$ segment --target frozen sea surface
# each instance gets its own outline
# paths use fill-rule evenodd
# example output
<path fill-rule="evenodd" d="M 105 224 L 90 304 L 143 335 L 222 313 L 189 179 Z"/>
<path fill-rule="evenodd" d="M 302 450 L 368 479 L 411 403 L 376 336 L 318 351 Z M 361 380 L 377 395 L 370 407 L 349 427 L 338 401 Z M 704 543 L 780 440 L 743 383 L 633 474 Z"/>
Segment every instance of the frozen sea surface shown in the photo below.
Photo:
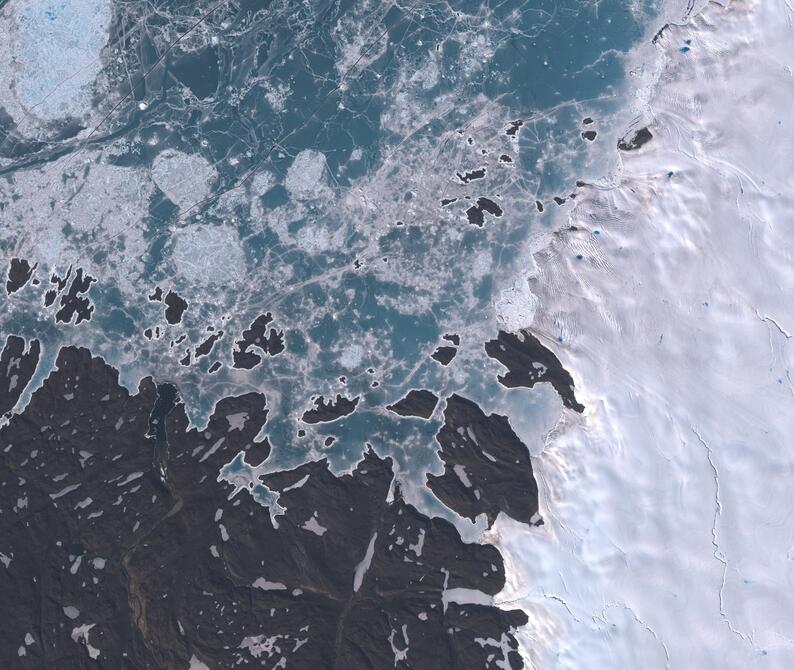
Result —
<path fill-rule="evenodd" d="M 406 474 L 440 466 L 426 439 L 439 427 L 399 421 L 381 408 L 421 386 L 445 395 L 463 389 L 491 411 L 500 411 L 508 395 L 493 383 L 500 367 L 483 356 L 483 344 L 501 328 L 516 329 L 530 320 L 535 303 L 521 276 L 526 240 L 549 233 L 554 211 L 573 206 L 582 180 L 597 180 L 618 166 L 616 143 L 633 119 L 633 48 L 648 44 L 667 10 L 655 2 L 555 3 L 415 3 L 408 5 L 308 3 L 292 9 L 280 3 L 204 4 L 99 3 L 89 0 L 53 3 L 11 0 L 3 6 L 0 24 L 10 46 L 0 93 L 0 194 L 0 248 L 6 268 L 14 257 L 36 267 L 36 277 L 0 304 L 0 318 L 16 335 L 40 338 L 49 365 L 62 344 L 81 343 L 119 369 L 130 391 L 149 373 L 177 384 L 194 426 L 204 425 L 218 399 L 243 389 L 264 391 L 274 407 L 267 430 L 279 466 L 294 466 L 310 457 L 326 456 L 340 471 L 355 462 L 366 439 L 397 458 Z M 314 426 L 306 440 L 296 439 L 301 416 L 317 395 L 361 397 L 356 414 L 331 426 Z M 234 364 L 241 335 L 267 313 L 284 348 L 246 369 Z M 91 314 L 74 330 L 56 317 L 66 282 L 80 269 L 95 280 L 80 297 Z M 457 356 L 447 367 L 430 358 L 450 333 L 461 338 Z M 188 303 L 177 322 L 168 320 L 161 293 Z M 552 408 L 543 394 L 526 394 L 526 415 Z M 47 103 L 38 117 L 23 113 L 39 97 Z M 42 365 L 31 390 L 47 376 Z"/>
<path fill-rule="evenodd" d="M 476 637 L 494 667 L 518 666 L 506 613 L 488 607 L 503 582 L 494 542 L 506 556 L 508 583 L 495 602 L 530 613 L 521 651 L 529 668 L 794 668 L 792 582 L 794 551 L 788 448 L 794 383 L 790 377 L 792 216 L 792 8 L 782 0 L 701 6 L 685 2 L 370 2 L 130 2 L 6 0 L 0 9 L 0 262 L 9 271 L 0 303 L 0 326 L 9 339 L 1 429 L 16 434 L 2 447 L 9 487 L 28 487 L 6 505 L 18 516 L 39 492 L 52 518 L 90 523 L 69 545 L 69 575 L 79 572 L 85 539 L 120 542 L 143 529 L 170 549 L 228 583 L 220 557 L 242 561 L 276 547 L 348 557 L 352 573 L 326 574 L 336 563 L 319 561 L 309 576 L 317 594 L 336 588 L 333 607 L 360 592 L 381 598 L 380 579 L 393 551 L 405 555 L 399 579 L 432 562 L 420 617 L 397 608 L 374 647 L 398 668 L 415 661 L 421 621 L 455 630 L 429 609 L 497 617 L 494 637 Z M 531 527 L 500 517 L 489 532 L 485 498 L 506 500 L 515 477 L 527 484 L 515 498 L 535 504 L 529 467 L 496 482 L 481 477 L 496 459 L 485 449 L 476 468 L 462 457 L 496 435 L 507 454 L 529 451 L 540 493 L 540 514 L 521 508 Z M 553 352 L 512 378 L 571 373 L 575 386 L 561 415 L 562 376 L 529 389 L 498 382 L 506 370 L 483 349 L 500 332 L 529 328 Z M 247 629 L 248 615 L 210 627 L 198 606 L 199 628 L 237 634 L 237 661 L 289 653 L 312 654 L 337 646 L 283 621 L 285 636 Z M 275 559 L 245 584 L 286 584 L 288 589 L 258 589 L 255 598 L 289 598 L 293 613 L 306 604 L 301 561 Z M 74 622 L 69 646 L 106 658 L 119 649 L 105 620 L 95 617 Z M 437 436 L 454 393 L 479 423 L 449 429 L 443 463 Z M 463 581 L 441 545 L 493 556 Z M 205 659 L 226 658 L 231 638 L 218 638 L 216 650 L 179 648 L 184 667 L 214 667 Z M 199 549 L 172 545 L 166 522 L 217 534 Z M 107 463 L 67 434 L 79 417 L 88 443 L 107 428 Z M 383 494 L 377 501 L 327 494 L 364 480 Z M 0 547 L 3 570 L 26 569 L 19 544 Z M 387 409 L 418 388 L 422 407 L 405 416 Z M 33 642 L 20 635 L 12 652 L 35 663 Z M 236 612 L 240 601 L 220 596 L 211 611 Z M 56 361 L 62 345 L 85 346 L 116 370 L 73 348 Z M 155 577 L 170 590 L 184 575 L 165 571 Z M 105 577 L 121 574 L 119 561 L 101 559 Z M 454 522 L 431 529 L 422 513 Z M 133 409 L 102 408 L 113 395 Z M 114 392 L 95 397 L 94 378 Z M 136 541 L 133 554 L 158 545 Z M 150 630 L 162 629 L 154 607 Z M 121 508 L 120 486 L 133 502 Z M 253 518 L 267 533 L 249 533 Z"/>

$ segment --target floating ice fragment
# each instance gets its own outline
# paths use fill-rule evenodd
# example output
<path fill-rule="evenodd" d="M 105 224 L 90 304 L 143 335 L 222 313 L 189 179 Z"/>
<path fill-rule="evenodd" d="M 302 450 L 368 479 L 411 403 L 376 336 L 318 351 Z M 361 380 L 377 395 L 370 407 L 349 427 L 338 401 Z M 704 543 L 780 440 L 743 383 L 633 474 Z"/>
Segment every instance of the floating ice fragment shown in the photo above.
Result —
<path fill-rule="evenodd" d="M 504 326 L 505 330 L 512 332 L 530 326 L 533 321 L 538 302 L 537 297 L 532 293 L 526 277 L 521 277 L 509 288 L 502 291 L 495 303 L 494 307 L 498 321 Z"/>
<path fill-rule="evenodd" d="M 0 39 L 10 52 L 8 62 L 15 64 L 0 71 L 0 107 L 6 107 L 18 123 L 24 122 L 23 113 L 47 121 L 70 117 L 82 118 L 91 108 L 91 86 L 102 69 L 100 54 L 108 39 L 108 32 L 112 17 L 112 8 L 109 0 L 19 0 L 6 4 L 6 12 L 0 15 Z"/>
<path fill-rule="evenodd" d="M 243 277 L 246 271 L 246 260 L 237 231 L 229 225 L 196 225 L 181 229 L 174 234 L 174 246 L 171 256 L 177 271 L 189 286 L 228 286 Z"/>
<path fill-rule="evenodd" d="M 287 173 L 285 185 L 291 196 L 299 200 L 319 199 L 329 196 L 332 192 L 325 182 L 326 160 L 324 153 L 309 149 L 300 152 L 295 158 Z"/>
<path fill-rule="evenodd" d="M 217 171 L 206 159 L 199 155 L 193 154 L 188 154 L 172 149 L 166 149 L 155 157 L 152 166 L 152 178 L 161 191 L 175 204 L 181 209 L 185 209 L 209 196 L 211 188 L 217 176 Z"/>

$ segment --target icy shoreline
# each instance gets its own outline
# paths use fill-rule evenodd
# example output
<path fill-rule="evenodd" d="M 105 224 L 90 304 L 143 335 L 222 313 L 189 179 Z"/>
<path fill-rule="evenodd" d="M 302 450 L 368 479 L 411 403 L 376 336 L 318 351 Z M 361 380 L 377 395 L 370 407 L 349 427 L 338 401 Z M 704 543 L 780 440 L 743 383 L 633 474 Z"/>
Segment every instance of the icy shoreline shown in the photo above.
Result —
<path fill-rule="evenodd" d="M 788 489 L 794 458 L 786 451 L 793 428 L 790 337 L 794 331 L 793 279 L 794 235 L 785 228 L 793 219 L 794 134 L 787 116 L 794 91 L 791 7 L 784 2 L 712 4 L 683 26 L 668 26 L 656 40 L 666 62 L 648 102 L 653 140 L 640 151 L 626 154 L 615 187 L 590 188 L 549 245 L 533 254 L 537 269 L 529 284 L 538 301 L 531 328 L 553 348 L 573 376 L 587 410 L 581 422 L 564 415 L 535 462 L 546 526 L 529 530 L 501 518 L 485 539 L 498 544 L 507 562 L 509 584 L 497 600 L 526 609 L 531 619 L 523 634 L 525 661 L 532 668 L 788 668 L 794 664 L 794 597 L 794 502 Z"/>

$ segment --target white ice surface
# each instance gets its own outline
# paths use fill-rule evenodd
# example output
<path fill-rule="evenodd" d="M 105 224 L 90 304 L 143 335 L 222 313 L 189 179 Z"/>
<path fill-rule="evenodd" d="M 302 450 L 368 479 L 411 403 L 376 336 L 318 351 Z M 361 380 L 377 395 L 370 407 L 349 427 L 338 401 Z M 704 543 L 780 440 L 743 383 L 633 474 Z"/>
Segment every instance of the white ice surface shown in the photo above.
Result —
<path fill-rule="evenodd" d="M 191 225 L 176 231 L 174 235 L 174 245 L 171 256 L 178 272 L 189 287 L 214 287 L 228 285 L 236 281 L 246 273 L 246 259 L 238 233 L 231 225 Z"/>
<path fill-rule="evenodd" d="M 640 151 L 625 154 L 623 170 L 612 189 L 591 189 L 569 215 L 577 229 L 564 231 L 534 256 L 537 269 L 529 284 L 539 301 L 531 326 L 556 352 L 574 377 L 585 416 L 565 414 L 534 461 L 545 525 L 530 529 L 501 517 L 483 540 L 496 541 L 506 555 L 509 583 L 496 602 L 526 609 L 531 621 L 520 633 L 528 667 L 548 669 L 789 669 L 794 667 L 794 391 L 791 378 L 794 299 L 794 11 L 787 0 L 712 5 L 685 26 L 669 28 L 659 42 L 667 60 L 650 103 L 652 141 Z M 691 51 L 678 51 L 691 38 Z"/>
<path fill-rule="evenodd" d="M 374 533 L 368 545 L 365 555 L 360 563 L 356 566 L 354 574 L 353 589 L 356 593 L 362 585 L 364 577 L 370 566 L 374 553 L 375 543 L 377 539 L 377 533 Z"/>
<path fill-rule="evenodd" d="M 325 181 L 326 161 L 325 155 L 318 151 L 307 149 L 297 154 L 286 175 L 285 186 L 292 197 L 301 200 L 307 200 L 326 197 L 331 193 Z"/>
<path fill-rule="evenodd" d="M 286 590 L 287 587 L 281 582 L 273 582 L 269 581 L 264 578 L 260 577 L 255 580 L 252 586 L 266 591 L 271 590 Z"/>
<path fill-rule="evenodd" d="M 186 209 L 208 197 L 214 182 L 217 178 L 217 170 L 202 155 L 190 154 L 167 148 L 156 156 L 152 165 L 151 174 L 154 181 L 157 185 L 170 200 L 181 209 Z"/>
<path fill-rule="evenodd" d="M 502 291 L 495 305 L 496 316 L 500 326 L 509 331 L 515 331 L 531 323 L 537 308 L 537 299 L 528 285 L 526 277 L 520 277 L 513 286 Z"/>
<path fill-rule="evenodd" d="M 328 529 L 319 523 L 316 517 L 316 511 L 301 527 L 304 529 L 314 533 L 319 536 L 322 536 Z"/>
<path fill-rule="evenodd" d="M 73 628 L 71 635 L 72 640 L 85 646 L 89 656 L 93 661 L 100 657 L 100 650 L 91 645 L 89 638 L 89 634 L 91 630 L 96 624 L 86 624 Z"/>
<path fill-rule="evenodd" d="M 188 670 L 210 670 L 209 666 L 204 663 L 194 655 L 192 655 L 189 662 L 189 666 Z"/>
<path fill-rule="evenodd" d="M 0 39 L 10 64 L 0 76 L 0 106 L 5 106 L 19 124 L 26 126 L 24 116 L 30 114 L 47 121 L 72 116 L 80 118 L 90 110 L 91 87 L 102 67 L 101 52 L 107 42 L 112 16 L 112 5 L 106 0 L 13 0 L 0 9 Z"/>

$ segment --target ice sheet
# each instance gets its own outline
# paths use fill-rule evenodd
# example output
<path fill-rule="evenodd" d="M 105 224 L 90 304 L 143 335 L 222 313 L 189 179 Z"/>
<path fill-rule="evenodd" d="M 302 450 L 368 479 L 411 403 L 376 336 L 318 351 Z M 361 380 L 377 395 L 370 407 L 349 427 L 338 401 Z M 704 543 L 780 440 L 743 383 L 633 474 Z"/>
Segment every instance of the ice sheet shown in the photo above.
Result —
<path fill-rule="evenodd" d="M 649 107 L 653 140 L 639 151 L 625 154 L 622 171 L 611 188 L 592 188 L 571 213 L 562 233 L 534 255 L 538 269 L 528 283 L 539 300 L 531 328 L 553 347 L 573 376 L 586 412 L 582 418 L 564 415 L 535 461 L 545 526 L 526 530 L 501 518 L 486 539 L 498 541 L 507 556 L 511 581 L 497 600 L 526 608 L 532 620 L 523 633 L 524 653 L 533 668 L 698 668 L 794 668 L 794 497 L 791 486 L 794 463 L 794 387 L 791 379 L 794 296 L 794 134 L 790 112 L 794 94 L 794 12 L 789 2 L 777 1 L 711 5 L 686 25 L 667 28 L 657 42 L 665 63 Z"/>

